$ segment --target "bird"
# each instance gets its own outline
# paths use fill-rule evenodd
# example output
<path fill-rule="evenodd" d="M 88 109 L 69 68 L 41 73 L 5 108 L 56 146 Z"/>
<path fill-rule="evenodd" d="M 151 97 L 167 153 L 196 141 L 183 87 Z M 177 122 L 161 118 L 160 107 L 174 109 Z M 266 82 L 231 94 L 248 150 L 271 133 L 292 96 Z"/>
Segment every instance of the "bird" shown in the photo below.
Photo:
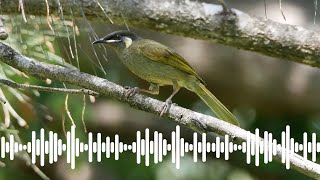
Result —
<path fill-rule="evenodd" d="M 237 126 L 241 126 L 236 118 L 206 87 L 205 83 L 186 60 L 172 49 L 154 40 L 142 38 L 131 31 L 127 30 L 119 30 L 106 35 L 102 38 L 95 40 L 92 44 L 104 43 L 114 50 L 122 63 L 134 74 L 140 78 L 149 82 L 150 84 L 149 89 L 143 89 L 138 87 L 128 88 L 125 96 L 129 97 L 139 92 L 149 93 L 155 95 L 159 95 L 159 87 L 169 85 L 173 86 L 172 94 L 167 98 L 160 110 L 160 116 L 167 112 L 172 102 L 172 98 L 180 89 L 182 87 L 197 94 L 209 107 L 216 115 L 220 119 Z"/>

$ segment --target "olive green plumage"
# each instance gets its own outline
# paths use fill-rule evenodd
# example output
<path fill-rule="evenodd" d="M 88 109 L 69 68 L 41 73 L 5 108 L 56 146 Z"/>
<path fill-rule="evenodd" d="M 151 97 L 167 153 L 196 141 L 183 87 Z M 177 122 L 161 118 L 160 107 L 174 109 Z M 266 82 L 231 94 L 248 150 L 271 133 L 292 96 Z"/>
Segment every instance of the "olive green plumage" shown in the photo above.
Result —
<path fill-rule="evenodd" d="M 127 31 L 116 31 L 93 43 L 107 43 L 115 50 L 118 55 L 120 60 L 137 76 L 151 83 L 149 90 L 134 88 L 132 92 L 142 91 L 154 94 L 158 94 L 159 90 L 159 86 L 169 85 L 173 85 L 173 92 L 169 98 L 167 99 L 161 114 L 166 111 L 173 96 L 179 91 L 180 87 L 183 87 L 196 93 L 211 109 L 219 118 L 235 125 L 239 126 L 239 123 L 230 111 L 205 87 L 204 82 L 185 59 L 168 47 L 152 40 L 147 39 L 143 39 L 131 32 Z"/>

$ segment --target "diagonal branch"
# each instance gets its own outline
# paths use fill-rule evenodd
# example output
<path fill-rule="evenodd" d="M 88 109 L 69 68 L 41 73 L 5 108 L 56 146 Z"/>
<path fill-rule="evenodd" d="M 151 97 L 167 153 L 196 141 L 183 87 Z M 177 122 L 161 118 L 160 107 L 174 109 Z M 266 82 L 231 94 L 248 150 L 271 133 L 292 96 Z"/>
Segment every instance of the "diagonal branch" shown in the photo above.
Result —
<path fill-rule="evenodd" d="M 130 25 L 139 28 L 154 30 L 177 35 L 210 41 L 246 50 L 257 52 L 268 56 L 280 58 L 305 64 L 316 67 L 320 67 L 320 35 L 319 31 L 309 30 L 299 26 L 287 25 L 264 19 L 253 17 L 246 13 L 233 9 L 236 14 L 221 14 L 222 10 L 221 6 L 196 1 L 184 0 L 167 0 L 163 1 L 151 0 L 99 0 L 99 4 L 96 0 L 66 0 L 61 2 L 61 6 L 65 7 L 69 7 L 73 9 L 73 16 L 78 17 L 82 17 L 82 10 L 90 20 L 106 17 L 105 26 L 110 25 L 109 17 L 116 24 L 121 25 L 124 23 L 122 14 Z M 40 15 L 46 15 L 46 11 L 42 10 L 47 8 L 45 1 L 41 0 L 28 1 L 29 13 Z M 5 4 L 5 8 L 1 9 L 3 13 L 10 14 L 17 14 L 16 9 L 18 6 L 18 1 L 8 0 L 0 0 L 0 4 Z M 51 14 L 58 14 L 59 10 L 59 5 L 54 1 L 50 1 L 49 4 Z M 64 12 L 65 17 L 71 12 Z"/>
<path fill-rule="evenodd" d="M 104 79 L 88 74 L 67 68 L 38 61 L 22 55 L 10 47 L 0 42 L 0 60 L 5 63 L 27 74 L 42 78 L 46 78 L 79 86 L 97 92 L 101 95 L 109 96 L 122 102 L 127 103 L 134 108 L 155 114 L 159 114 L 159 110 L 162 105 L 161 101 L 143 95 L 137 94 L 128 99 L 125 96 L 125 90 L 123 87 Z M 174 105 L 173 104 L 165 116 L 178 123 L 199 132 L 213 132 L 222 135 L 227 134 L 241 142 L 246 141 L 249 132 L 236 126 L 230 124 L 213 117 L 199 113 Z M 307 160 L 294 153 L 289 153 L 290 163 L 292 168 L 310 177 L 320 179 L 320 166 L 317 164 Z M 283 155 L 281 149 L 277 149 L 275 158 L 280 162 Z M 249 135 L 251 142 L 260 143 L 261 139 L 257 142 L 254 135 L 250 133 Z"/>

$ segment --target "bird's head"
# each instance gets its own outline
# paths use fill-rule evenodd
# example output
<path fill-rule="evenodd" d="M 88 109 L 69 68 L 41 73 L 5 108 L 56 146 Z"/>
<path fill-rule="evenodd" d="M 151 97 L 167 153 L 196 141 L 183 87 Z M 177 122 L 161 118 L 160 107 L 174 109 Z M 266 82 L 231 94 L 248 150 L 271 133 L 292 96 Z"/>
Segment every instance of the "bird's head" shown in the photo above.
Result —
<path fill-rule="evenodd" d="M 126 30 L 122 30 L 120 31 L 116 31 L 109 34 L 104 37 L 93 42 L 93 44 L 102 43 L 108 44 L 117 50 L 119 50 L 130 47 L 135 40 L 140 39 L 141 38 L 132 32 Z"/>

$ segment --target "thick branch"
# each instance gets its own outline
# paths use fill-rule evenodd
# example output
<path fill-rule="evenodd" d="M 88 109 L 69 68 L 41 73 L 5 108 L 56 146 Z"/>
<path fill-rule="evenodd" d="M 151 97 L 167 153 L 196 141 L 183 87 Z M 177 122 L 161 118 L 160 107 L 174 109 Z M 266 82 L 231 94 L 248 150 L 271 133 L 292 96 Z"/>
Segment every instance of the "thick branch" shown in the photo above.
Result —
<path fill-rule="evenodd" d="M 246 13 L 235 10 L 236 15 L 221 15 L 221 6 L 185 0 L 168 0 L 164 1 L 148 0 L 98 0 L 105 11 L 102 11 L 96 0 L 66 0 L 60 2 L 65 11 L 64 15 L 70 14 L 69 7 L 72 7 L 74 16 L 82 17 L 82 9 L 89 18 L 105 17 L 105 13 L 117 24 L 123 24 L 124 21 L 120 13 L 122 13 L 129 24 L 135 27 L 159 31 L 179 35 L 216 42 L 242 49 L 258 52 L 262 54 L 274 57 L 286 59 L 313 66 L 320 67 L 320 32 L 308 30 L 302 27 L 289 25 L 278 23 L 268 20 L 252 17 Z M 44 0 L 33 0 L 31 1 L 25 1 L 29 13 L 36 14 L 46 15 L 46 5 Z M 0 4 L 6 5 L 1 9 L 3 13 L 17 13 L 18 4 L 18 0 L 0 0 Z M 49 3 L 51 13 L 58 14 L 59 8 L 57 1 L 55 0 Z M 107 17 L 106 19 L 106 25 L 110 22 Z"/>
<path fill-rule="evenodd" d="M 133 107 L 151 113 L 158 114 L 163 102 L 157 100 L 143 95 L 137 94 L 128 99 L 124 97 L 126 91 L 123 87 L 101 78 L 63 67 L 40 62 L 24 56 L 20 54 L 10 47 L 0 42 L 0 60 L 9 65 L 25 73 L 39 77 L 46 78 L 75 85 L 98 92 L 101 95 L 110 96 L 122 102 L 130 104 Z M 225 122 L 210 116 L 202 114 L 174 105 L 173 104 L 165 116 L 181 124 L 200 132 L 213 132 L 222 135 L 227 134 L 235 138 L 240 141 L 246 141 L 248 132 L 238 127 Z M 307 160 L 296 154 L 292 153 L 290 156 L 291 167 L 313 178 L 320 178 L 320 166 L 312 162 Z M 277 150 L 276 159 L 281 160 L 282 155 L 281 150 Z M 251 141 L 255 141 L 255 135 L 251 134 Z"/>

